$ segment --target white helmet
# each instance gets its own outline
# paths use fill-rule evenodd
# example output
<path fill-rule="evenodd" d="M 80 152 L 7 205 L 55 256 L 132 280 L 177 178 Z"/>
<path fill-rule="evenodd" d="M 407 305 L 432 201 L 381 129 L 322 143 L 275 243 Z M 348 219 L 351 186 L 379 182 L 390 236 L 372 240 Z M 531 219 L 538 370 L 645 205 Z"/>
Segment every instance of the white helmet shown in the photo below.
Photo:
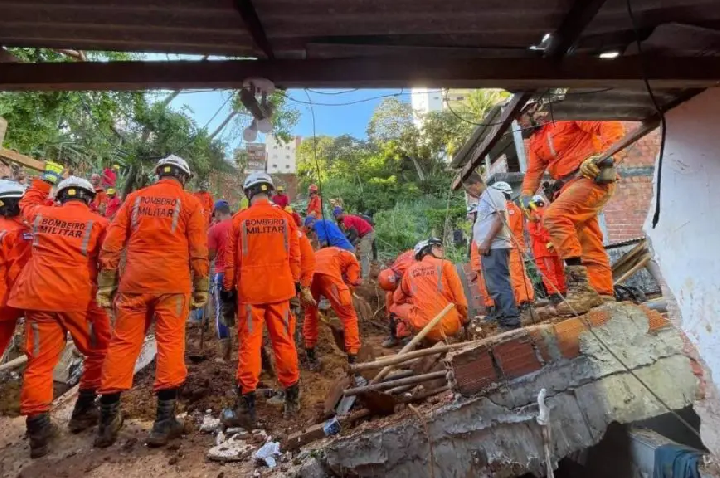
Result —
<path fill-rule="evenodd" d="M 423 253 L 433 246 L 442 246 L 442 240 L 435 238 L 431 238 L 426 240 L 423 240 L 416 244 L 413 249 L 414 256 L 416 260 L 421 260 Z"/>
<path fill-rule="evenodd" d="M 88 180 L 75 176 L 70 176 L 67 178 L 60 182 L 57 187 L 57 193 L 56 195 L 61 201 L 69 199 L 84 199 L 87 203 L 91 201 L 95 194 L 94 188 Z"/>
<path fill-rule="evenodd" d="M 540 203 L 540 202 L 544 204 L 545 202 L 545 198 L 541 195 L 536 195 L 531 199 L 536 203 Z"/>
<path fill-rule="evenodd" d="M 156 174 L 160 175 L 161 173 L 161 168 L 166 167 L 162 172 L 167 173 L 171 172 L 171 167 L 173 166 L 188 176 L 191 176 L 191 172 L 188 164 L 185 160 L 178 156 L 174 155 L 171 155 L 158 161 L 156 165 L 155 170 Z"/>
<path fill-rule="evenodd" d="M 0 199 L 5 198 L 21 198 L 24 193 L 26 188 L 22 185 L 15 181 L 9 180 L 0 180 Z"/>
<path fill-rule="evenodd" d="M 251 188 L 258 185 L 265 184 L 269 186 L 268 190 L 273 189 L 274 185 L 271 176 L 266 173 L 262 172 L 254 173 L 247 176 L 244 182 L 243 186 L 243 190 L 246 191 Z"/>
<path fill-rule="evenodd" d="M 502 181 L 498 181 L 498 182 L 493 183 L 490 187 L 503 193 L 507 195 L 512 195 L 513 193 L 512 187 L 506 182 Z"/>

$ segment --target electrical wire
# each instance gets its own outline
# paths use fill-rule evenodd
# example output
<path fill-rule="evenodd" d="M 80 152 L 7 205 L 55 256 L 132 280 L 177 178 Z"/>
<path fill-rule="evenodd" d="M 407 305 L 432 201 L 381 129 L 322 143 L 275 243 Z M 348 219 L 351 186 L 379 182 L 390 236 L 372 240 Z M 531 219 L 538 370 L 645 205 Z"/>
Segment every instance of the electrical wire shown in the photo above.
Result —
<path fill-rule="evenodd" d="M 205 130 L 210 124 L 233 98 L 234 96 L 232 93 L 226 100 L 218 109 L 214 114 L 205 124 L 200 130 Z M 190 145 L 195 141 L 196 141 L 199 135 L 195 134 L 184 144 L 180 147 L 175 149 L 176 150 L 169 155 L 177 155 Z"/>
<path fill-rule="evenodd" d="M 308 91 L 317 94 L 332 96 L 346 94 L 355 92 L 359 90 L 359 88 L 356 88 L 334 92 L 316 90 L 308 88 L 305 89 Z"/>
<path fill-rule="evenodd" d="M 659 221 L 661 207 L 660 206 L 661 199 L 662 167 L 665 149 L 667 128 L 664 110 L 660 106 L 649 82 L 646 71 L 645 58 L 640 38 L 638 24 L 632 8 L 631 0 L 626 0 L 626 4 L 628 15 L 632 24 L 643 79 L 650 98 L 656 111 L 660 118 L 661 126 L 661 134 L 659 155 L 657 165 L 655 209 L 652 220 L 652 228 L 655 229 Z"/>

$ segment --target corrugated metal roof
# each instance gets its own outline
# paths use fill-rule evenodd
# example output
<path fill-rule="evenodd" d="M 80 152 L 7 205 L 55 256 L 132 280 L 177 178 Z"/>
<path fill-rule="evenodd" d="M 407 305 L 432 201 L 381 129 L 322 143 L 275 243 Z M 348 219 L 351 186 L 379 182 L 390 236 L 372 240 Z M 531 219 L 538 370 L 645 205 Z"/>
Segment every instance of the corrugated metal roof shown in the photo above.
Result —
<path fill-rule="evenodd" d="M 471 49 L 461 54 L 483 57 L 528 55 L 530 45 L 537 44 L 545 33 L 556 31 L 574 2 L 569 0 L 393 0 L 253 0 L 255 10 L 277 58 L 371 56 L 388 54 L 380 46 L 392 46 L 397 51 L 415 47 Z M 232 0 L 0 0 L 0 43 L 9 46 L 36 46 L 93 50 L 150 51 L 173 53 L 196 53 L 237 56 L 261 56 Z M 720 27 L 720 3 L 716 0 L 631 0 L 643 35 L 648 35 L 655 26 L 673 22 L 712 28 Z M 625 48 L 632 41 L 632 26 L 627 15 L 626 0 L 608 0 L 580 38 L 577 52 L 591 53 L 609 48 Z"/>

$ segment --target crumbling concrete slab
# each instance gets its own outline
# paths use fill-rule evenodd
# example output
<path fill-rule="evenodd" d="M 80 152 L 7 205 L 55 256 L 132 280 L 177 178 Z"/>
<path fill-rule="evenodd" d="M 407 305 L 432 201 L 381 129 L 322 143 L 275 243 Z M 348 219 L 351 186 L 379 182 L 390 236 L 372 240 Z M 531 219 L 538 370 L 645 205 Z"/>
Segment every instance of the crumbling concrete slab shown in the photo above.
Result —
<path fill-rule="evenodd" d="M 538 392 L 544 387 L 548 393 L 546 403 L 550 409 L 552 433 L 551 455 L 555 461 L 596 444 L 613 421 L 628 423 L 649 418 L 667 412 L 665 405 L 675 410 L 693 404 L 698 383 L 688 358 L 683 355 L 682 341 L 677 331 L 655 316 L 649 317 L 647 311 L 631 304 L 607 304 L 582 321 L 578 319 L 528 329 L 489 339 L 477 350 L 462 350 L 452 353 L 447 362 L 448 371 L 462 375 L 472 363 L 471 357 L 490 357 L 490 380 L 485 380 L 474 397 L 460 395 L 470 390 L 462 380 L 454 384 L 459 399 L 436 409 L 426 408 L 423 424 L 415 417 L 376 427 L 371 422 L 352 435 L 335 440 L 324 448 L 324 467 L 338 476 L 416 478 L 431 476 L 431 449 L 434 476 L 453 477 L 479 476 L 510 477 L 530 472 L 542 477 L 545 468 L 542 432 L 536 421 Z M 519 369 L 526 374 L 517 377 Z"/>

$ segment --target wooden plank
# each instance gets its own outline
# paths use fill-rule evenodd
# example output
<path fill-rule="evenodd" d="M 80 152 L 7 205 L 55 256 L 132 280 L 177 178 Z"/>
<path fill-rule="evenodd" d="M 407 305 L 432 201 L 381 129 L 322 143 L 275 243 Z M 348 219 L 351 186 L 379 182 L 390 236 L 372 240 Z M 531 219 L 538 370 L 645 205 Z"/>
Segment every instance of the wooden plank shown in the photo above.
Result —
<path fill-rule="evenodd" d="M 0 148 L 0 158 L 20 165 L 38 171 L 43 171 L 44 169 L 45 162 L 36 159 L 29 156 L 23 155 L 14 151 L 2 148 Z"/>
<path fill-rule="evenodd" d="M 0 117 L 0 150 L 2 147 L 2 143 L 4 142 L 4 138 L 7 130 L 7 126 L 8 124 L 6 120 L 4 118 Z"/>
<path fill-rule="evenodd" d="M 440 57 L 428 59 L 422 62 L 401 58 L 235 60 L 217 61 L 37 63 L 2 63 L 0 78 L 0 91 L 132 90 L 166 88 L 238 88 L 246 78 L 266 77 L 281 87 L 360 87 L 375 88 L 407 87 L 421 83 L 430 87 L 502 87 L 523 90 L 561 85 L 569 87 L 643 87 L 643 70 L 636 58 L 619 58 L 611 61 L 585 57 L 572 57 L 559 62 L 551 59 L 534 58 L 462 59 Z M 654 87 L 709 87 L 720 81 L 720 62 L 710 57 L 693 58 L 667 58 L 650 62 L 646 66 L 647 78 Z M 518 94 L 510 105 L 514 111 L 520 111 L 520 98 L 526 98 L 528 93 Z M 504 115 L 502 125 L 507 126 L 513 119 Z M 498 127 L 495 134 L 503 132 Z"/>

